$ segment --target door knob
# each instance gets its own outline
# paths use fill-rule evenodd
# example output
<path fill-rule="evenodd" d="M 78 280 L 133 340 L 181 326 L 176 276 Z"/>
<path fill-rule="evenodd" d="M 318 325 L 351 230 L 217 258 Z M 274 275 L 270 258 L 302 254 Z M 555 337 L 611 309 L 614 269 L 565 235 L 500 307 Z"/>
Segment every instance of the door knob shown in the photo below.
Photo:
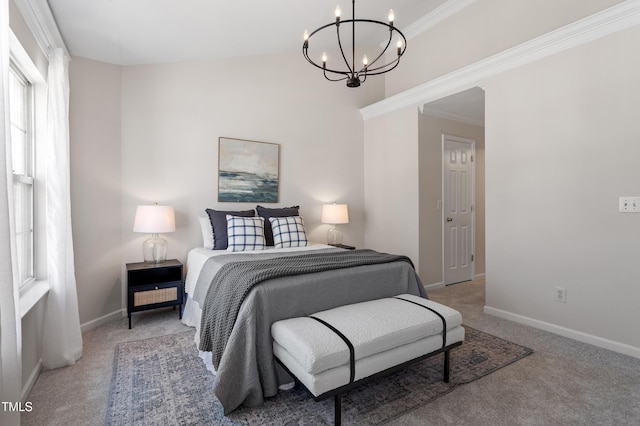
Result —
<path fill-rule="evenodd" d="M 450 217 L 447 217 L 446 221 L 448 222 L 452 222 L 454 220 Z"/>

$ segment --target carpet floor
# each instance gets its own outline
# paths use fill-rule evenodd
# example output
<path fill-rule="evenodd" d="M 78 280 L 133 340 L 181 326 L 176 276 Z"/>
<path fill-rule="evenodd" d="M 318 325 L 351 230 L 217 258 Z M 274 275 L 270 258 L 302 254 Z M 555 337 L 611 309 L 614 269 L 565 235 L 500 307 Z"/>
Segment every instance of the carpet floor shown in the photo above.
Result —
<path fill-rule="evenodd" d="M 259 425 L 300 424 L 329 425 L 333 423 L 333 399 L 316 403 L 304 390 L 281 391 L 278 395 L 268 399 L 263 407 L 253 408 L 243 407 L 224 417 L 222 407 L 212 394 L 213 380 L 199 358 L 193 342 L 193 331 L 120 344 L 115 351 L 114 371 L 107 414 L 107 425 L 173 425 L 182 424 Z M 530 354 L 532 350 L 466 326 L 466 336 L 463 345 L 451 351 L 451 375 L 449 383 L 443 382 L 443 355 L 432 357 L 373 382 L 362 385 L 343 396 L 343 425 L 376 425 L 385 423 L 450 392 L 458 386 L 469 383 L 508 365 Z"/>
<path fill-rule="evenodd" d="M 462 386 L 431 402 L 390 421 L 391 426 L 437 425 L 639 425 L 640 419 L 640 360 L 489 315 L 483 313 L 485 288 L 484 281 L 480 280 L 429 291 L 429 296 L 436 301 L 453 307 L 462 313 L 465 325 L 532 349 L 534 353 L 512 365 Z M 179 322 L 176 312 L 169 308 L 136 313 L 133 318 L 133 330 L 127 329 L 127 318 L 115 320 L 83 333 L 83 357 L 73 366 L 41 372 L 27 399 L 34 409 L 21 415 L 21 426 L 63 425 L 78 426 L 105 425 L 114 363 L 114 351 L 117 344 L 192 330 Z"/>

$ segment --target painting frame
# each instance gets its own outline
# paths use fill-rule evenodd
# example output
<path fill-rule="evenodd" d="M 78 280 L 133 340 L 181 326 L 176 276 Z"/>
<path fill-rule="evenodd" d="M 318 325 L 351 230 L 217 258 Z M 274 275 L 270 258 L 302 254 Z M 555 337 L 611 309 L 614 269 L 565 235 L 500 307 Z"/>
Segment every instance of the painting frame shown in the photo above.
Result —
<path fill-rule="evenodd" d="M 225 137 L 218 137 L 218 202 L 251 203 L 277 203 L 279 199 L 279 166 L 280 145 L 276 143 L 265 142 Z"/>

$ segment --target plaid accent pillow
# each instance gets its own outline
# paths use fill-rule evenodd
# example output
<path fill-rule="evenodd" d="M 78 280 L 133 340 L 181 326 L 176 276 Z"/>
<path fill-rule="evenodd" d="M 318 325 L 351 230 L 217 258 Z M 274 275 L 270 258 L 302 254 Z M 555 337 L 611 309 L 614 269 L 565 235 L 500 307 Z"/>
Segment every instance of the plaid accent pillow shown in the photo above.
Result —
<path fill-rule="evenodd" d="M 269 220 L 271 223 L 274 239 L 274 244 L 275 248 L 298 247 L 308 246 L 309 244 L 304 228 L 302 218 L 299 216 L 291 216 L 289 217 L 270 217 Z"/>
<path fill-rule="evenodd" d="M 242 251 L 263 250 L 266 244 L 264 233 L 264 219 L 261 217 L 243 217 L 226 215 L 228 240 L 228 244 L 227 251 Z"/>

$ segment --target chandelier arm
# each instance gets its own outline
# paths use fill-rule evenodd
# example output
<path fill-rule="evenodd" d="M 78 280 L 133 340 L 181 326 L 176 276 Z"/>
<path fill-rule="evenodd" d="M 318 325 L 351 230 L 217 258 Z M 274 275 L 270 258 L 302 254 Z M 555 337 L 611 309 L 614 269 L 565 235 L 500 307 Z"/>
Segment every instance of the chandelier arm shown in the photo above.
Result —
<path fill-rule="evenodd" d="M 318 68 L 326 71 L 332 73 L 346 76 L 343 78 L 334 81 L 339 81 L 348 78 L 349 74 L 353 73 L 353 69 L 349 68 L 347 60 L 342 51 L 342 47 L 340 47 L 345 63 L 349 69 L 349 71 L 345 71 L 328 68 L 319 65 L 310 58 L 308 54 L 308 50 L 309 42 L 313 36 L 323 30 L 332 26 L 336 26 L 336 29 L 338 33 L 338 39 L 339 45 L 341 42 L 339 35 L 339 22 L 331 22 L 320 27 L 313 31 L 303 43 L 303 55 L 308 62 Z M 352 22 L 353 20 L 340 21 L 344 23 L 348 22 Z"/>
<path fill-rule="evenodd" d="M 312 65 L 320 69 L 323 69 L 323 67 L 317 64 L 310 59 L 308 55 L 307 49 L 304 46 L 303 48 L 303 55 L 308 62 Z"/>
<path fill-rule="evenodd" d="M 390 71 L 397 67 L 399 63 L 401 57 L 404 53 L 406 49 L 406 39 L 404 35 L 400 31 L 396 29 L 395 31 L 401 36 L 404 42 L 404 46 L 400 52 L 394 60 L 383 65 L 373 68 L 369 68 L 367 74 L 372 75 L 377 75 L 385 73 Z M 387 44 L 387 45 L 380 55 L 372 63 L 376 61 L 383 56 L 390 43 Z M 394 37 L 391 33 L 389 42 Z"/>
<path fill-rule="evenodd" d="M 340 33 L 340 29 L 339 25 L 336 24 L 337 37 L 338 43 L 339 48 L 346 65 L 349 73 L 353 73 L 354 72 L 354 68 L 350 67 L 347 59 L 344 53 L 341 41 Z"/>
<path fill-rule="evenodd" d="M 309 57 L 306 45 L 304 45 L 303 48 L 303 55 L 308 62 L 312 65 L 324 71 L 325 73 L 328 72 L 335 74 L 343 75 L 346 76 L 340 79 L 334 80 L 331 81 L 338 81 L 343 80 L 347 78 L 349 73 L 344 71 L 336 70 L 329 69 L 320 65 L 316 63 Z"/>
<path fill-rule="evenodd" d="M 385 65 L 371 70 L 373 72 L 367 72 L 367 75 L 378 75 L 386 73 L 396 68 L 399 64 L 399 58 L 396 59 L 396 60 Z M 386 68 L 385 67 L 389 67 L 387 66 L 391 66 L 390 68 Z M 379 70 L 383 69 L 384 67 L 385 69 L 381 71 Z"/>
<path fill-rule="evenodd" d="M 371 23 L 385 26 L 389 28 L 389 38 L 384 48 L 378 56 L 372 61 L 371 61 L 367 67 L 363 67 L 359 72 L 363 72 L 366 68 L 366 74 L 373 75 L 378 75 L 383 73 L 381 72 L 374 74 L 369 71 L 375 71 L 383 69 L 393 64 L 394 64 L 393 68 L 390 68 L 389 71 L 396 67 L 400 57 L 405 53 L 407 44 L 406 38 L 402 32 L 394 26 L 385 22 L 369 19 L 353 19 L 351 20 L 344 20 L 343 23 L 353 22 L 354 27 L 356 22 Z M 403 47 L 397 58 L 393 61 L 379 67 L 371 68 L 371 66 L 381 58 L 386 52 L 390 45 L 393 38 L 393 33 L 395 32 L 403 39 Z"/>
<path fill-rule="evenodd" d="M 327 74 L 327 73 L 325 69 L 324 76 L 325 78 L 330 81 L 334 82 L 338 81 L 342 81 L 348 79 L 349 77 L 348 75 L 341 73 L 338 74 L 345 75 L 341 78 L 330 78 Z"/>
<path fill-rule="evenodd" d="M 390 30 L 389 34 L 389 38 L 385 47 L 381 51 L 381 52 L 374 60 L 369 63 L 369 67 L 375 64 L 386 52 L 390 45 L 393 37 L 393 30 Z M 371 70 L 379 69 L 379 67 L 377 68 L 371 68 Z M 386 65 L 381 66 L 386 68 Z"/>

